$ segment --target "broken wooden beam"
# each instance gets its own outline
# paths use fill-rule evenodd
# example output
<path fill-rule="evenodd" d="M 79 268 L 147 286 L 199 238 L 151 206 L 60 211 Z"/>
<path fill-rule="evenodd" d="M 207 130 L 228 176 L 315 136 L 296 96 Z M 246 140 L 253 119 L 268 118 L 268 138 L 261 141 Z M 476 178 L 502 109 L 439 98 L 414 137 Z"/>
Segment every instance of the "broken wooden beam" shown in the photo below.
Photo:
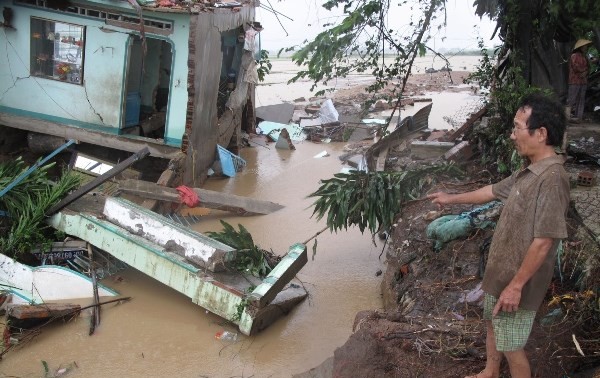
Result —
<path fill-rule="evenodd" d="M 448 136 L 443 140 L 450 142 L 455 141 L 458 137 L 462 135 L 474 125 L 474 123 L 485 115 L 487 111 L 487 107 L 485 106 L 475 113 L 471 114 L 471 116 L 466 120 L 464 124 L 452 133 L 452 134 Z"/>
<path fill-rule="evenodd" d="M 134 154 L 105 173 L 99 176 L 87 184 L 81 187 L 66 197 L 60 202 L 47 211 L 45 215 L 49 216 L 54 214 L 89 192 L 103 183 L 114 177 L 139 160 L 140 160 L 150 154 L 148 147 L 145 147 Z"/>
<path fill-rule="evenodd" d="M 277 211 L 285 206 L 268 201 L 260 200 L 229 194 L 197 188 L 192 189 L 197 194 L 200 199 L 199 207 L 232 212 L 241 215 L 253 215 L 268 214 Z M 119 190 L 124 193 L 136 195 L 144 198 L 179 203 L 181 202 L 179 192 L 175 189 L 162 186 L 146 181 L 128 179 L 123 181 L 119 182 Z"/>
<path fill-rule="evenodd" d="M 30 328 L 53 319 L 69 318 L 77 316 L 80 312 L 82 306 L 75 304 L 49 303 L 34 305 L 27 304 L 11 305 L 7 311 L 7 316 L 11 327 L 24 328 Z"/>
<path fill-rule="evenodd" d="M 414 116 L 405 117 L 398 125 L 396 129 L 391 133 L 387 135 L 367 149 L 365 153 L 366 162 L 369 170 L 373 171 L 377 171 L 377 160 L 374 158 L 386 149 L 391 149 L 400 144 L 415 134 L 420 132 L 428 127 L 428 118 L 433 104 L 428 104 L 428 105 L 419 110 Z"/>
<path fill-rule="evenodd" d="M 72 315 L 80 310 L 82 306 L 75 304 L 49 303 L 34 305 L 14 305 L 10 307 L 7 312 L 8 316 L 20 320 L 36 318 L 38 319 L 43 318 L 59 318 L 68 315 Z"/>
<path fill-rule="evenodd" d="M 385 148 L 379 152 L 376 163 L 376 171 L 384 171 L 385 169 L 385 165 L 387 158 L 389 150 L 389 147 Z"/>

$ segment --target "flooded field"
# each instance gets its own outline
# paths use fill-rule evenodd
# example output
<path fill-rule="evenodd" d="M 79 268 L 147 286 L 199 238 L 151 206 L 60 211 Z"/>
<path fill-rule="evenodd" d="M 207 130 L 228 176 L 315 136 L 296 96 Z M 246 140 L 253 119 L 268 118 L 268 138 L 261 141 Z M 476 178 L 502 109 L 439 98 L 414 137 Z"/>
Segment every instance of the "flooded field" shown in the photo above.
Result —
<path fill-rule="evenodd" d="M 355 314 L 361 310 L 381 307 L 378 271 L 384 269 L 384 262 L 379 259 L 384 244 L 373 245 L 370 236 L 353 229 L 335 234 L 327 232 L 319 235 L 316 255 L 312 256 L 312 241 L 309 245 L 309 260 L 298 276 L 309 291 L 309 298 L 296 307 L 292 312 L 255 337 L 239 336 L 236 342 L 226 342 L 214 339 L 215 334 L 223 329 L 236 331 L 220 318 L 191 303 L 190 299 L 132 269 L 127 270 L 105 280 L 104 284 L 133 299 L 129 303 L 103 306 L 101 325 L 94 336 L 88 336 L 89 320 L 88 312 L 68 324 L 57 324 L 44 330 L 33 342 L 7 354 L 0 363 L 0 377 L 44 377 L 43 360 L 54 370 L 61 366 L 77 366 L 66 376 L 71 377 L 286 377 L 308 370 L 328 358 L 350 335 Z M 274 144 L 265 145 L 262 138 L 250 147 L 242 149 L 240 154 L 247 162 L 247 167 L 233 179 L 211 178 L 203 188 L 276 202 L 286 206 L 281 210 L 265 216 L 237 217 L 215 211 L 193 226 L 200 232 L 221 230 L 220 218 L 233 225 L 243 224 L 253 236 L 255 243 L 278 254 L 284 254 L 290 245 L 307 240 L 325 226 L 311 217 L 313 200 L 306 197 L 318 187 L 320 179 L 329 178 L 342 168 L 338 157 L 343 151 L 344 143 L 317 144 L 310 142 L 297 143 L 295 151 L 274 149 Z M 257 96 L 258 106 L 293 100 L 297 97 L 310 97 L 306 82 L 289 86 L 285 84 L 292 73 L 289 62 L 274 62 L 274 74 L 269 77 L 270 85 L 260 86 Z M 474 100 L 468 93 L 433 94 L 436 126 L 444 115 L 452 115 L 463 101 Z M 322 158 L 313 157 L 325 150 L 330 156 Z M 477 57 L 467 57 L 476 63 Z"/>

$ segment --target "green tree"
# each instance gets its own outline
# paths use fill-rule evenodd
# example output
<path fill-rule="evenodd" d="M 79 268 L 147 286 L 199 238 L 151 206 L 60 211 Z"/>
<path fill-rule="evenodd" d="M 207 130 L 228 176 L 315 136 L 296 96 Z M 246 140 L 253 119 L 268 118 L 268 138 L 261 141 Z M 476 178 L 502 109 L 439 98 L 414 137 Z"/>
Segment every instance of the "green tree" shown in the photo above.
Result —
<path fill-rule="evenodd" d="M 503 43 L 499 53 L 498 75 L 501 79 L 512 68 L 518 68 L 524 81 L 531 86 L 551 90 L 561 99 L 566 99 L 568 68 L 566 64 L 572 48 L 578 38 L 589 38 L 595 42 L 596 47 L 600 47 L 600 2 L 593 0 L 542 0 L 535 2 L 528 0 L 476 0 L 474 4 L 476 8 L 476 14 L 497 20 L 497 31 Z"/>
<path fill-rule="evenodd" d="M 489 143 L 503 146 L 501 155 L 487 157 L 497 161 L 500 172 L 506 173 L 515 163 L 507 160 L 512 154 L 507 140 L 512 121 L 513 108 L 522 96 L 534 90 L 544 90 L 552 92 L 561 101 L 565 102 L 567 95 L 567 62 L 573 46 L 578 38 L 592 39 L 600 52 L 600 0 L 474 0 L 475 14 L 497 21 L 496 32 L 502 42 L 494 54 L 497 64 L 489 71 L 490 62 L 483 59 L 479 77 L 472 77 L 482 84 L 491 88 L 489 104 L 501 121 L 493 135 L 486 137 Z M 387 100 L 401 100 L 415 58 L 429 51 L 440 57 L 445 58 L 428 45 L 434 25 L 438 25 L 437 19 L 441 19 L 445 25 L 445 0 L 404 0 L 398 3 L 387 0 L 325 0 L 322 5 L 329 10 L 337 8 L 343 11 L 343 19 L 339 23 L 324 25 L 328 28 L 298 49 L 291 58 L 302 68 L 292 80 L 311 78 L 315 85 L 326 84 L 332 79 L 346 76 L 351 73 L 371 73 L 375 81 L 366 89 L 375 95 L 385 89 Z M 388 12 L 394 7 L 404 8 L 414 16 L 408 28 L 400 29 Z M 486 74 L 493 74 L 486 79 Z"/>
<path fill-rule="evenodd" d="M 398 3 L 387 0 L 326 0 L 321 4 L 326 10 L 338 9 L 343 12 L 342 20 L 334 24 L 325 24 L 326 29 L 310 41 L 299 47 L 292 58 L 302 68 L 292 80 L 307 78 L 318 84 L 326 84 L 332 79 L 346 76 L 351 73 L 372 73 L 374 81 L 366 90 L 375 93 L 385 87 L 392 88 L 392 96 L 401 97 L 412 67 L 415 57 L 429 51 L 438 54 L 428 45 L 435 19 L 441 19 L 445 22 L 445 0 L 404 0 Z M 562 101 L 566 98 L 567 86 L 567 61 L 573 45 L 578 38 L 592 38 L 600 51 L 600 2 L 595 0 L 475 0 L 474 9 L 477 15 L 497 21 L 496 32 L 503 43 L 498 52 L 497 88 L 514 74 L 509 72 L 511 68 L 517 68 L 526 85 L 552 90 Z M 404 8 L 414 16 L 408 28 L 400 28 L 388 14 L 393 7 Z"/>
<path fill-rule="evenodd" d="M 416 57 L 424 55 L 429 48 L 426 42 L 431 38 L 429 33 L 433 20 L 443 14 L 445 0 L 410 1 L 406 0 L 397 5 L 385 0 L 329 0 L 324 2 L 323 7 L 329 10 L 340 7 L 344 14 L 342 21 L 333 25 L 324 25 L 329 28 L 318 34 L 314 40 L 303 45 L 292 56 L 293 61 L 302 67 L 292 82 L 305 77 L 314 81 L 313 90 L 319 82 L 326 85 L 333 78 L 345 77 L 352 73 L 371 73 L 375 81 L 366 89 L 374 94 L 384 88 L 391 89 L 391 97 L 401 97 Z M 409 30 L 397 30 L 397 26 L 388 16 L 390 9 L 395 6 L 406 7 L 418 11 L 411 21 Z"/>

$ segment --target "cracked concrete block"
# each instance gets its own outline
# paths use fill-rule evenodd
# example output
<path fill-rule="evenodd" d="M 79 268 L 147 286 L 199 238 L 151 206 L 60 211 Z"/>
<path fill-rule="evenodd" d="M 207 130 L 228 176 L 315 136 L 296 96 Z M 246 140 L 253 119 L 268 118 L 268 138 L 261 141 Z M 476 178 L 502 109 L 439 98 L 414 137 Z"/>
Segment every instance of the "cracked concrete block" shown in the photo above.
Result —
<path fill-rule="evenodd" d="M 236 253 L 234 249 L 224 244 L 172 221 L 158 214 L 125 200 L 119 198 L 109 197 L 106 201 L 103 213 L 106 219 L 151 242 L 162 246 L 166 252 L 171 252 L 183 257 L 191 263 L 214 272 L 222 270 L 225 262 L 230 261 Z"/>
<path fill-rule="evenodd" d="M 290 135 L 286 128 L 283 128 L 281 131 L 276 143 L 275 148 L 281 149 L 294 150 L 296 149 L 292 142 Z"/>

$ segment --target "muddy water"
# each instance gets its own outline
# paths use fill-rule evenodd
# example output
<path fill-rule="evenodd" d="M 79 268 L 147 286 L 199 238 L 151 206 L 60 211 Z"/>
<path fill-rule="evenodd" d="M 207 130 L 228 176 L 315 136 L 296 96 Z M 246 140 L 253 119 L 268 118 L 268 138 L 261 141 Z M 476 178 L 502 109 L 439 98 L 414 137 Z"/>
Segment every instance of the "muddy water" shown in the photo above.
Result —
<path fill-rule="evenodd" d="M 42 359 L 53 369 L 75 363 L 77 367 L 69 373 L 68 377 L 287 377 L 314 367 L 330 356 L 350 335 L 355 314 L 361 310 L 381 307 L 378 271 L 385 266 L 378 258 L 383 245 L 373 246 L 369 235 L 362 235 L 356 229 L 333 234 L 327 232 L 318 237 L 317 252 L 298 275 L 310 293 L 310 297 L 298 306 L 286 317 L 281 319 L 257 336 L 247 337 L 240 335 L 236 342 L 230 343 L 215 340 L 214 334 L 224 329 L 235 330 L 220 319 L 191 303 L 190 299 L 132 269 L 126 270 L 103 283 L 133 300 L 117 306 L 111 305 L 103 307 L 101 324 L 95 335 L 88 336 L 89 314 L 85 313 L 74 321 L 46 328 L 34 341 L 6 355 L 0 363 L 0 376 L 43 377 Z M 284 209 L 269 215 L 239 218 L 223 213 L 212 213 L 194 227 L 199 231 L 221 231 L 220 218 L 235 226 L 240 222 L 247 228 L 261 247 L 283 254 L 292 243 L 305 241 L 325 226 L 312 217 L 311 200 L 305 197 L 317 188 L 319 179 L 328 178 L 341 169 L 337 155 L 342 154 L 343 143 L 319 144 L 304 142 L 296 144 L 297 151 L 277 151 L 272 144 L 264 148 L 257 144 L 241 150 L 241 155 L 248 163 L 247 168 L 232 179 L 210 179 L 204 188 L 277 202 L 284 205 Z M 448 107 L 440 107 L 436 113 L 450 115 L 456 111 L 456 101 L 449 101 Z M 273 88 L 265 87 L 259 95 L 262 99 L 271 97 Z M 324 150 L 331 156 L 317 159 L 313 157 Z M 288 97 L 297 94 L 292 90 L 288 90 Z"/>
<path fill-rule="evenodd" d="M 78 367 L 68 376 L 79 377 L 250 377 L 287 377 L 315 366 L 332 354 L 335 348 L 344 343 L 351 331 L 353 319 L 357 311 L 380 307 L 379 282 L 376 271 L 384 268 L 378 258 L 381 249 L 373 246 L 369 236 L 352 230 L 335 234 L 322 234 L 318 239 L 318 249 L 314 260 L 310 260 L 298 276 L 305 284 L 311 296 L 288 315 L 257 336 L 240 338 L 236 343 L 225 343 L 214 339 L 215 333 L 223 329 L 233 329 L 194 304 L 186 297 L 133 270 L 122 272 L 123 282 L 117 283 L 109 279 L 105 283 L 125 296 L 131 296 L 133 301 L 117 306 L 108 306 L 103 309 L 101 326 L 97 334 L 88 337 L 88 314 L 71 323 L 46 329 L 35 341 L 8 355 L 0 364 L 0 372 L 6 375 L 35 377 L 42 375 L 42 359 L 55 368 L 75 361 Z M 285 208 L 271 215 L 240 218 L 228 216 L 224 213 L 207 216 L 195 226 L 199 231 L 222 230 L 218 220 L 223 219 L 234 225 L 242 223 L 251 233 L 258 245 L 283 254 L 292 243 L 305 241 L 325 226 L 311 218 L 310 200 L 305 197 L 317 188 L 319 179 L 329 177 L 340 169 L 339 160 L 334 156 L 341 151 L 341 145 L 321 145 L 305 142 L 297 145 L 297 151 L 282 151 L 258 146 L 242 149 L 242 155 L 248 162 L 248 167 L 234 179 L 216 179 L 208 181 L 206 188 L 283 203 Z M 312 157 L 326 149 L 332 156 L 318 159 Z"/>
<path fill-rule="evenodd" d="M 308 99 L 311 95 L 310 89 L 313 84 L 307 79 L 300 79 L 292 85 L 287 84 L 289 80 L 293 77 L 298 70 L 298 66 L 289 59 L 281 59 L 273 58 L 272 61 L 273 66 L 269 75 L 267 75 L 264 82 L 259 84 L 257 91 L 256 102 L 256 106 L 264 106 L 293 100 L 302 97 Z M 342 89 L 357 84 L 363 84 L 372 80 L 372 76 L 368 74 L 362 74 L 354 73 L 345 78 L 333 79 L 326 86 L 318 85 L 314 90 L 315 92 L 322 89 Z M 473 71 L 481 58 L 480 56 L 465 56 L 457 55 L 447 57 L 451 68 L 456 71 Z M 416 58 L 411 72 L 415 74 L 421 74 L 426 72 L 426 70 L 432 68 L 438 70 L 445 67 L 445 63 L 439 58 L 431 56 L 425 56 Z"/>

